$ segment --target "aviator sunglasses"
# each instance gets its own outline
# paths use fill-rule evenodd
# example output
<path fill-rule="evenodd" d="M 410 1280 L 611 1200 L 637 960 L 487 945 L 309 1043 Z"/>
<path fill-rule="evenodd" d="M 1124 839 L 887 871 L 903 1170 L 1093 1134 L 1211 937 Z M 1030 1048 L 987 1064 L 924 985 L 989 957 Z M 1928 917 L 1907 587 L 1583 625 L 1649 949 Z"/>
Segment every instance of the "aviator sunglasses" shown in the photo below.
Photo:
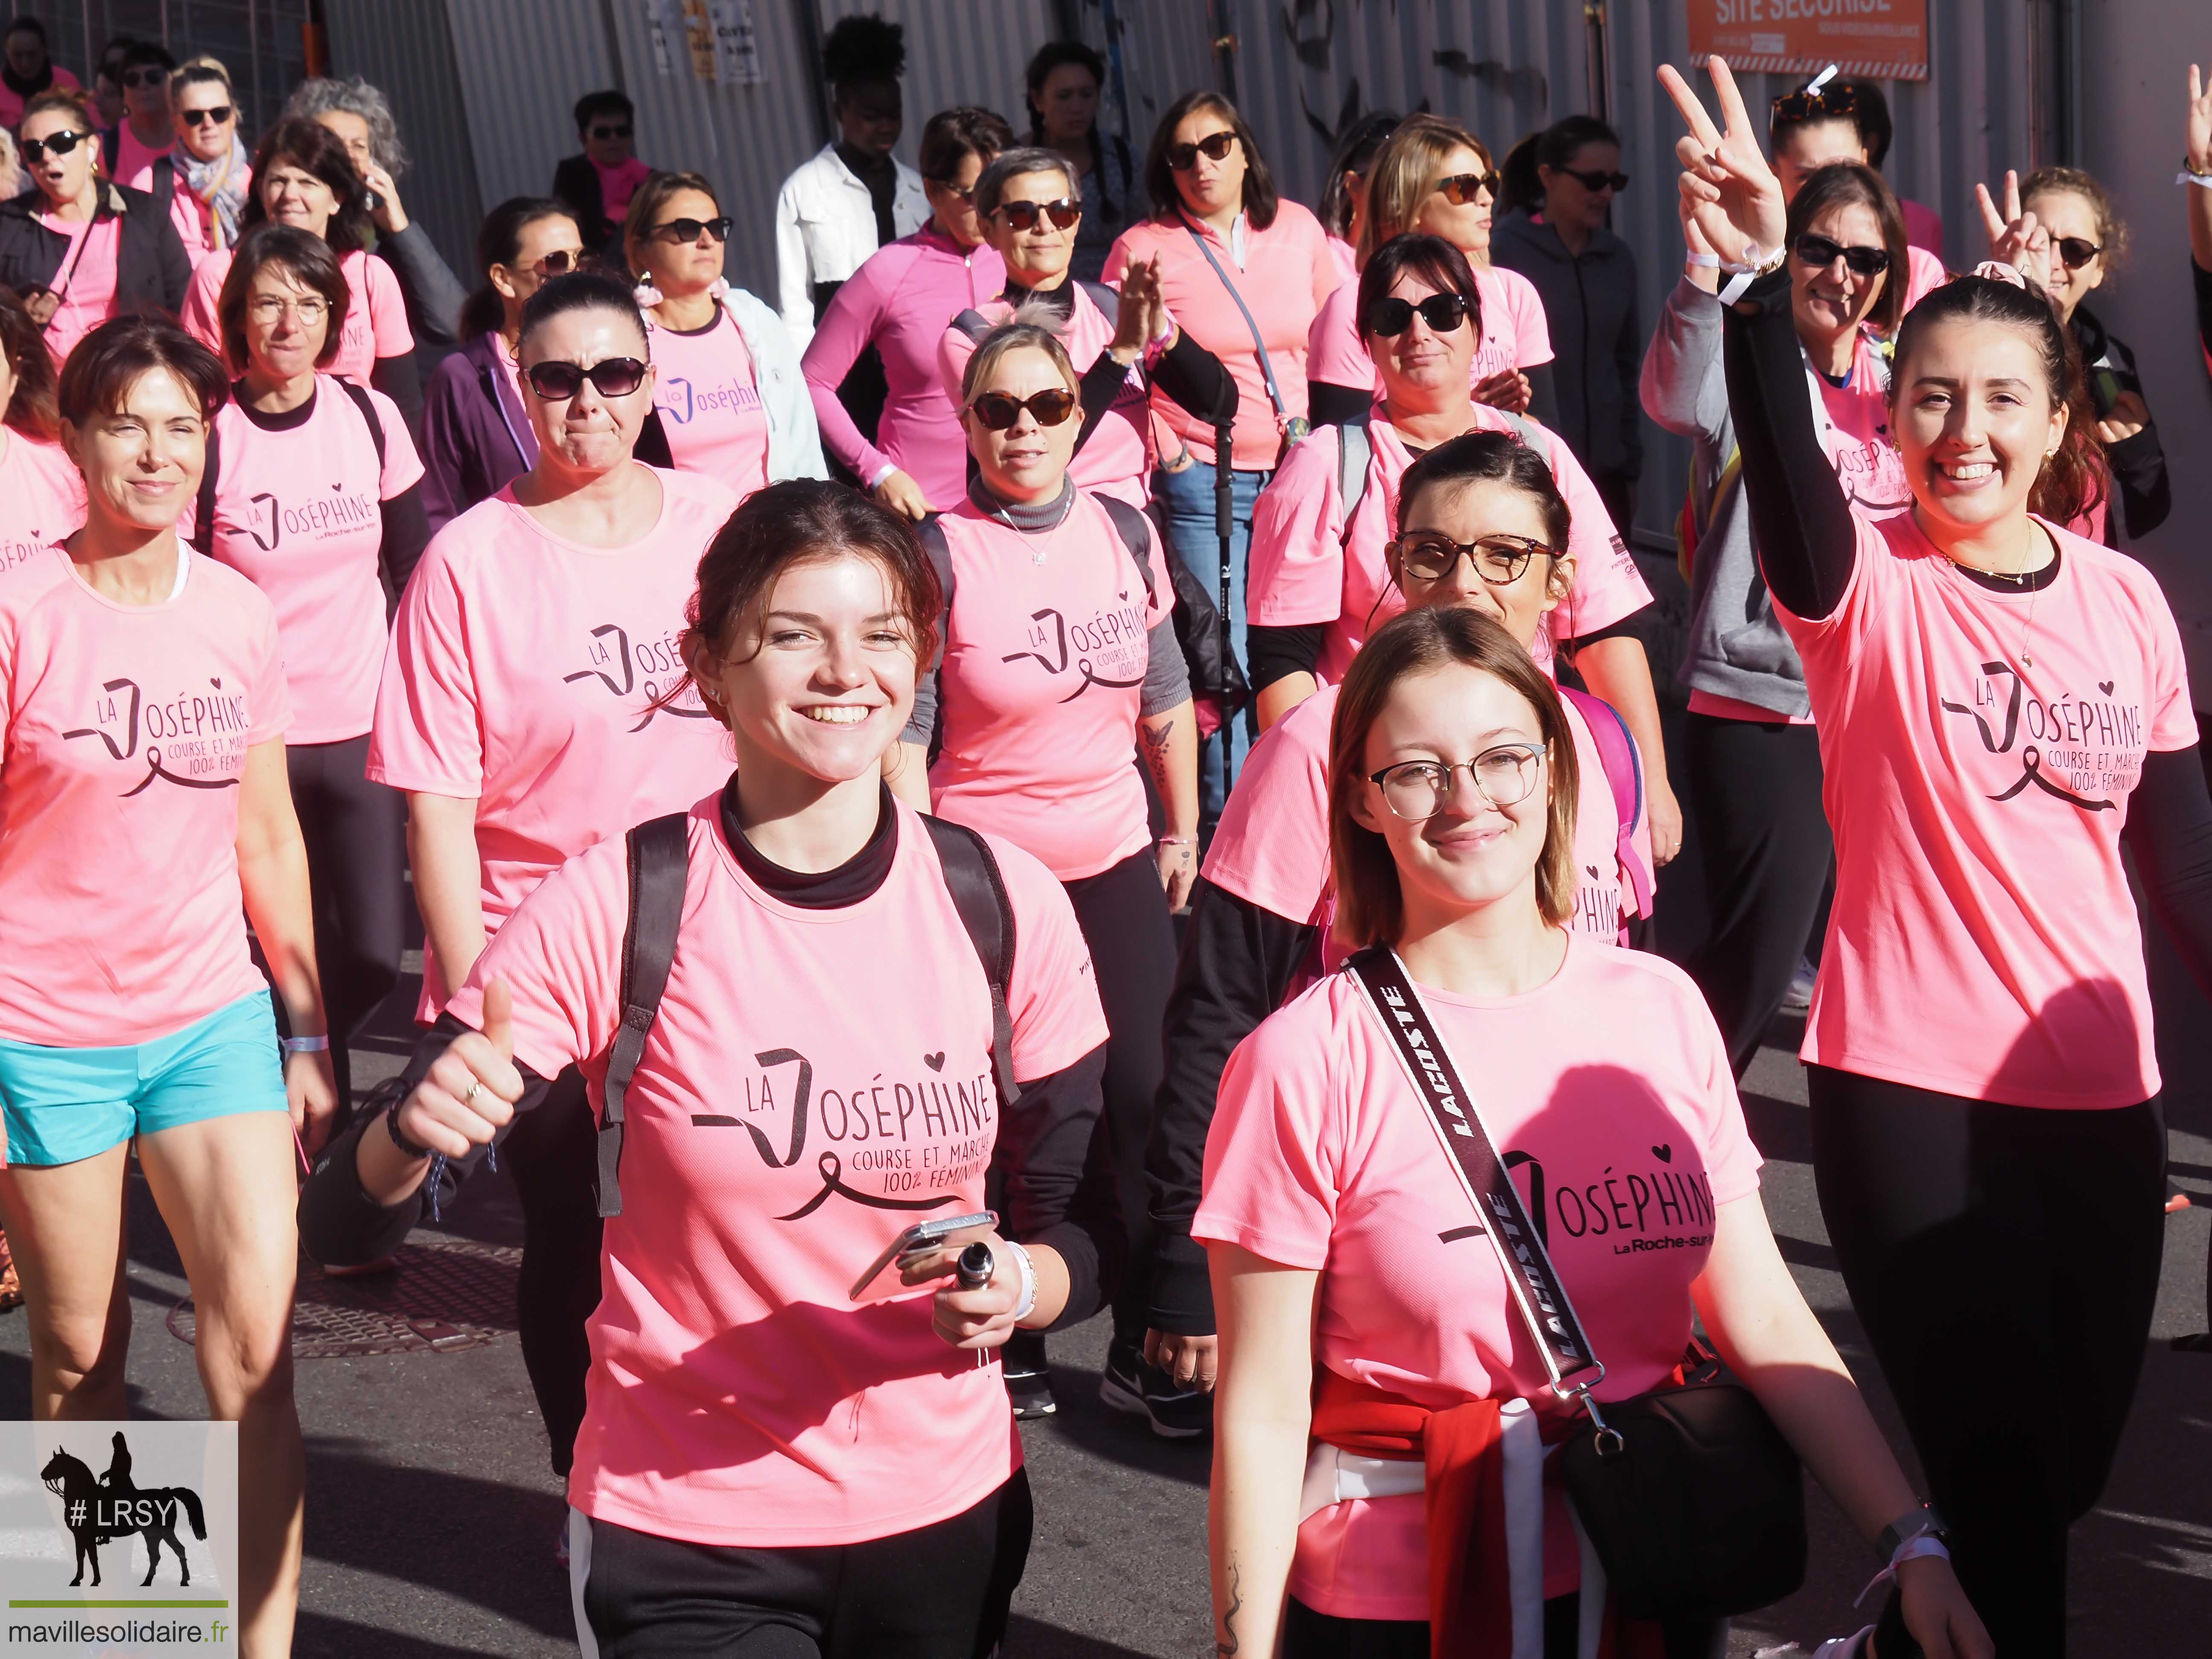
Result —
<path fill-rule="evenodd" d="M 525 371 L 525 377 L 535 394 L 544 401 L 557 401 L 575 398 L 587 379 L 602 397 L 618 398 L 635 392 L 643 383 L 647 369 L 647 364 L 632 357 L 618 357 L 601 361 L 587 369 L 574 362 L 562 361 L 540 362 Z"/>
<path fill-rule="evenodd" d="M 1886 248 L 1840 245 L 1829 239 L 1808 233 L 1799 237 L 1795 248 L 1798 259 L 1809 267 L 1824 270 L 1840 257 L 1853 275 L 1869 278 L 1888 270 L 1892 257 Z"/>
<path fill-rule="evenodd" d="M 1433 332 L 1441 334 L 1458 329 L 1467 318 L 1469 305 L 1464 296 L 1456 293 L 1438 293 L 1427 296 L 1417 303 L 1393 295 L 1376 300 L 1369 308 L 1365 319 L 1368 334 L 1393 338 L 1408 330 L 1417 313 Z"/>
<path fill-rule="evenodd" d="M 1198 142 L 1169 145 L 1164 155 L 1172 172 L 1191 171 L 1200 154 L 1216 162 L 1224 161 L 1238 141 L 1234 130 L 1222 130 Z"/>
<path fill-rule="evenodd" d="M 1023 400 L 1009 393 L 994 391 L 984 392 L 975 398 L 969 407 L 987 428 L 993 431 L 1006 431 L 1014 426 L 1025 409 L 1042 427 L 1055 427 L 1066 422 L 1077 404 L 1076 395 L 1064 388 L 1044 389 Z"/>
<path fill-rule="evenodd" d="M 64 131 L 54 134 L 45 139 L 23 139 L 20 146 L 24 160 L 31 165 L 39 165 L 49 153 L 57 157 L 66 156 L 92 137 L 88 131 Z"/>

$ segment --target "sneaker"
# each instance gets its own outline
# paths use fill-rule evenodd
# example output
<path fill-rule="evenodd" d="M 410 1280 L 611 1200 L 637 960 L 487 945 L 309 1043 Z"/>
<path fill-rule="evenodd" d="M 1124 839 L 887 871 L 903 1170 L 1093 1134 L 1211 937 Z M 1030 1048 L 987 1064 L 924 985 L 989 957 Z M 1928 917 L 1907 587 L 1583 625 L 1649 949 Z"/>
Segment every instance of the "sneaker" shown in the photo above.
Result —
<path fill-rule="evenodd" d="M 571 1565 L 568 1518 L 563 1515 L 556 1537 L 555 1559 L 557 1566 L 565 1572 Z"/>
<path fill-rule="evenodd" d="M 1048 1371 L 1006 1369 L 1001 1372 L 1015 1419 L 1024 1420 L 1054 1415 L 1057 1407 L 1051 1389 Z"/>
<path fill-rule="evenodd" d="M 1098 1392 L 1102 1403 L 1118 1412 L 1149 1419 L 1154 1434 L 1170 1440 L 1200 1437 L 1210 1432 L 1213 1423 L 1210 1393 L 1176 1386 L 1164 1370 L 1146 1362 L 1138 1345 L 1117 1341 L 1110 1345 Z"/>
<path fill-rule="evenodd" d="M 1801 1016 L 1809 1012 L 1818 969 L 1808 960 L 1802 957 L 1782 1002 L 1779 1012 L 1784 1015 Z"/>
<path fill-rule="evenodd" d="M 1861 1659 L 1868 1653 L 1875 1627 L 1869 1625 L 1851 1637 L 1830 1638 L 1815 1650 L 1814 1659 Z"/>

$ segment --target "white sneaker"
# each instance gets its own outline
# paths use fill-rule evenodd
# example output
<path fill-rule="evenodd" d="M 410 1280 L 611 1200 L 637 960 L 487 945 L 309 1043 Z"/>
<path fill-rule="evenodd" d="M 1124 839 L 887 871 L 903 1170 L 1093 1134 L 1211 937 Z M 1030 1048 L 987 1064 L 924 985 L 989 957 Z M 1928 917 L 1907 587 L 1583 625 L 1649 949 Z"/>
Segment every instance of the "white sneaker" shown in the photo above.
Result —
<path fill-rule="evenodd" d="M 1814 1659 L 1860 1659 L 1867 1653 L 1875 1626 L 1869 1625 L 1851 1637 L 1832 1638 L 1822 1644 L 1814 1652 Z"/>
<path fill-rule="evenodd" d="M 1786 1015 L 1802 1015 L 1809 1012 L 1818 969 L 1808 960 L 1802 957 L 1780 1006 L 1780 1012 Z"/>

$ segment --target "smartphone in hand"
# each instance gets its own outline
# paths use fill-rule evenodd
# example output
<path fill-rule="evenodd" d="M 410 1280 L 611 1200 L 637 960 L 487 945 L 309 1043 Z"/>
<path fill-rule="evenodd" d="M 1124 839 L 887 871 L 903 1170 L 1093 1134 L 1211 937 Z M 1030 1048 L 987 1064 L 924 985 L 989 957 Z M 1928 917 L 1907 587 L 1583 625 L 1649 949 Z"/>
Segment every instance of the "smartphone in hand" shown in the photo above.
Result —
<path fill-rule="evenodd" d="M 898 1234 L 854 1284 L 849 1298 L 856 1303 L 905 1293 L 911 1288 L 895 1279 L 887 1286 L 876 1284 L 894 1264 L 954 1240 L 963 1232 L 981 1232 L 996 1225 L 996 1212 L 987 1211 L 966 1215 L 944 1218 L 913 1224 Z"/>

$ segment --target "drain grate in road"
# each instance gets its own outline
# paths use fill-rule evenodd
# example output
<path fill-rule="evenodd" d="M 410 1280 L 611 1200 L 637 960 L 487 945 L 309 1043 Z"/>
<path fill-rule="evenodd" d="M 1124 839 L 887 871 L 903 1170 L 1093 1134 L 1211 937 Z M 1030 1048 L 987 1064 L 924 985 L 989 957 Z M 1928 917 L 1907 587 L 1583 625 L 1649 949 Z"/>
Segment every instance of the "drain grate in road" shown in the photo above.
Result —
<path fill-rule="evenodd" d="M 293 1319 L 293 1353 L 297 1359 L 453 1351 L 491 1342 L 514 1331 L 515 1282 L 522 1252 L 514 1248 L 448 1239 L 434 1244 L 405 1244 L 396 1252 L 397 1270 L 372 1275 L 334 1279 L 303 1261 Z M 173 1307 L 167 1322 L 171 1333 L 189 1345 L 196 1336 L 196 1312 L 189 1296 Z"/>

